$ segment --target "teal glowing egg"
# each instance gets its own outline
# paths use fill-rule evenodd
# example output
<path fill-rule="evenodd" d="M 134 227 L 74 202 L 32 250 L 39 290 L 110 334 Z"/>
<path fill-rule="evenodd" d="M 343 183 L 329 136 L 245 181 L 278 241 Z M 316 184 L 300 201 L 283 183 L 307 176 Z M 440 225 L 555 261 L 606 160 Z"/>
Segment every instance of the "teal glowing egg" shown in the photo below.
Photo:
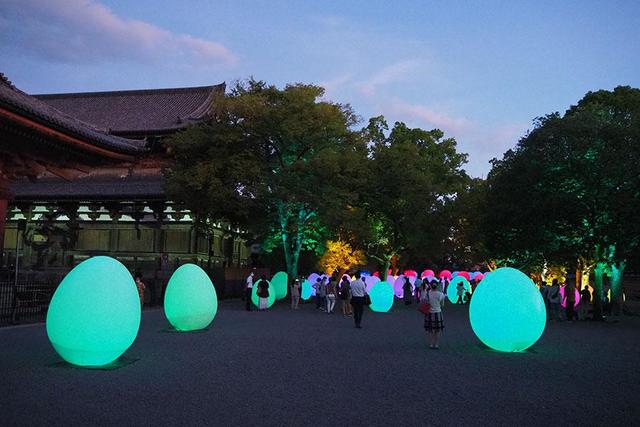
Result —
<path fill-rule="evenodd" d="M 115 259 L 103 255 L 85 260 L 68 273 L 55 291 L 48 310 L 46 321 L 46 329 L 49 340 L 60 356 L 69 363 L 80 366 L 103 366 L 115 361 L 132 345 L 138 333 L 141 317 L 141 308 L 139 295 L 133 278 L 125 266 Z"/>
<path fill-rule="evenodd" d="M 286 297 L 288 292 L 288 274 L 282 271 L 277 273 L 272 277 L 271 282 L 275 290 L 275 297 L 278 301 Z"/>
<path fill-rule="evenodd" d="M 464 277 L 459 275 L 454 277 L 447 287 L 446 293 L 448 298 L 450 302 L 455 304 L 458 300 L 457 287 L 458 283 L 462 283 L 465 292 L 471 292 L 471 287 L 469 281 Z M 463 296 L 463 302 L 464 300 L 464 294 Z"/>
<path fill-rule="evenodd" d="M 274 287 L 272 283 L 268 282 L 268 291 L 269 295 L 267 299 L 267 308 L 270 308 L 276 300 L 276 292 Z M 257 307 L 259 307 L 259 298 L 257 295 L 258 284 L 261 282 L 261 278 L 253 284 L 251 299 L 253 304 Z"/>
<path fill-rule="evenodd" d="M 523 351 L 531 346 L 542 336 L 546 323 L 546 312 L 544 302 L 540 293 L 532 280 L 525 274 L 513 268 L 500 268 L 485 276 L 476 289 L 471 300 L 469 311 L 469 315 L 472 328 L 477 337 L 486 345 L 498 351 L 511 352 Z"/>
<path fill-rule="evenodd" d="M 184 264 L 175 271 L 168 282 L 164 299 L 164 310 L 168 321 L 177 331 L 191 331 L 205 329 L 213 320 L 218 310 L 218 300 L 215 288 L 207 273 L 197 265 L 191 264 Z"/>
<path fill-rule="evenodd" d="M 371 288 L 369 294 L 371 301 L 370 310 L 377 312 L 388 312 L 392 307 L 394 300 L 394 290 L 391 284 L 385 281 L 377 281 Z"/>
<path fill-rule="evenodd" d="M 306 301 L 307 300 L 313 295 L 313 288 L 312 284 L 309 280 L 305 280 L 302 285 L 301 298 L 302 299 Z"/>

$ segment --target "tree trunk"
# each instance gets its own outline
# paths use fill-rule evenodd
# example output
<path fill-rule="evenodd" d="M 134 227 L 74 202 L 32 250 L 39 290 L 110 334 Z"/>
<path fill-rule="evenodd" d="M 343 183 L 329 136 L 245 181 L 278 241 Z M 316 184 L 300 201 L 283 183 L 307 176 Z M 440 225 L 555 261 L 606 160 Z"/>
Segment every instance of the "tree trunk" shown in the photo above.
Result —
<path fill-rule="evenodd" d="M 596 262 L 594 270 L 594 284 L 593 307 L 593 320 L 603 320 L 602 311 L 602 303 L 604 296 L 604 283 L 603 283 L 605 268 L 605 264 L 601 262 Z"/>
<path fill-rule="evenodd" d="M 624 296 L 622 290 L 622 278 L 626 265 L 626 261 L 622 261 L 618 263 L 613 263 L 610 265 L 611 271 L 611 294 L 612 314 L 619 316 L 623 313 L 624 301 Z"/>
<path fill-rule="evenodd" d="M 381 273 L 381 281 L 386 281 L 387 279 L 388 274 L 389 266 L 391 262 L 391 256 L 383 258 L 385 259 L 383 266 L 383 270 Z"/>

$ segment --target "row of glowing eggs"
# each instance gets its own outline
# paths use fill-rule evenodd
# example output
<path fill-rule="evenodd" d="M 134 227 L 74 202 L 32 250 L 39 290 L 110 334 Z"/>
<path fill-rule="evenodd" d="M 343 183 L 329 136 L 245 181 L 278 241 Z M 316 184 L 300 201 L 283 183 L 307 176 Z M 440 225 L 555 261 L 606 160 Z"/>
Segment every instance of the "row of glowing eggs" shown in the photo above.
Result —
<path fill-rule="evenodd" d="M 54 293 L 47 315 L 46 324 L 47 335 L 54 348 L 63 359 L 72 364 L 82 366 L 103 366 L 115 361 L 132 345 L 138 333 L 141 317 L 140 299 L 134 280 L 125 266 L 114 258 L 99 256 L 84 261 L 67 274 Z M 170 324 L 178 331 L 188 331 L 206 328 L 213 320 L 217 312 L 217 295 L 211 280 L 201 268 L 192 264 L 185 264 L 174 272 L 167 285 L 164 302 L 165 314 Z"/>
<path fill-rule="evenodd" d="M 499 351 L 513 352 L 526 350 L 540 338 L 546 325 L 546 311 L 543 299 L 535 284 L 527 275 L 513 268 L 501 268 L 485 275 L 476 288 L 469 309 L 470 323 L 475 334 L 486 346 Z M 372 303 L 370 307 L 373 311 L 388 311 L 392 305 L 395 292 L 390 283 L 377 280 L 368 276 L 365 280 Z M 449 283 L 446 292 L 450 302 L 456 302 L 458 295 L 458 282 L 465 292 L 472 292 L 471 286 L 464 276 L 457 276 Z M 303 296 L 306 300 L 311 296 L 312 284 L 307 279 L 303 286 Z"/>

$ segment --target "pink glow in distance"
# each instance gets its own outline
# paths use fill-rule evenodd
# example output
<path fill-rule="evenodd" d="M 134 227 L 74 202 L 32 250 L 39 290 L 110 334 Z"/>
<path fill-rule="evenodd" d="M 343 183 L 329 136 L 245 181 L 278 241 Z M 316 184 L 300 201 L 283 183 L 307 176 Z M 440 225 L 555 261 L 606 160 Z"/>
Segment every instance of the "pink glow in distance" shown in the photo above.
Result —
<path fill-rule="evenodd" d="M 562 299 L 561 306 L 566 309 L 565 290 L 565 286 L 560 286 L 560 292 Z M 575 292 L 575 298 L 574 307 L 575 307 L 579 304 L 580 300 L 580 293 L 576 287 Z"/>
<path fill-rule="evenodd" d="M 434 271 L 430 269 L 425 269 L 421 274 L 421 278 L 423 279 L 429 277 L 435 277 L 435 273 Z"/>
<path fill-rule="evenodd" d="M 450 281 L 452 278 L 452 273 L 448 270 L 441 270 L 438 276 L 441 279 L 446 279 Z"/>
<path fill-rule="evenodd" d="M 472 280 L 469 273 L 465 271 L 460 271 L 462 272 L 458 272 L 458 276 L 464 277 L 468 281 Z"/>
<path fill-rule="evenodd" d="M 405 270 L 403 274 L 405 275 L 403 276 L 416 277 L 417 277 L 417 272 L 414 270 Z"/>

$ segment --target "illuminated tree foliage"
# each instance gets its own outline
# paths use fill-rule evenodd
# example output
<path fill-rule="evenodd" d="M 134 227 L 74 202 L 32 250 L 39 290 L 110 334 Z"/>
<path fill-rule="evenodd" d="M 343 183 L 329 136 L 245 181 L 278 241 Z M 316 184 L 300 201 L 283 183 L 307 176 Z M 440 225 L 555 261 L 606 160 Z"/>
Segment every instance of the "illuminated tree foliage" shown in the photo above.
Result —
<path fill-rule="evenodd" d="M 640 242 L 640 225 L 638 219 L 640 208 L 640 90 L 627 87 L 618 87 L 613 91 L 591 92 L 563 115 L 556 113 L 538 119 L 532 131 L 520 141 L 516 148 L 507 152 L 502 160 L 495 160 L 488 178 L 487 208 L 485 218 L 486 240 L 490 250 L 502 257 L 511 258 L 516 262 L 541 265 L 546 261 L 586 265 L 588 260 L 594 261 L 596 318 L 600 313 L 600 304 L 603 298 L 603 275 L 610 274 L 613 299 L 619 300 L 622 274 L 628 259 L 637 253 Z"/>
<path fill-rule="evenodd" d="M 463 189 L 468 177 L 462 168 L 467 156 L 456 151 L 456 141 L 452 138 L 445 138 L 443 132 L 437 129 L 429 131 L 417 128 L 410 128 L 398 121 L 388 133 L 388 125 L 382 116 L 371 119 L 363 134 L 370 147 L 364 195 L 364 203 L 357 207 L 362 210 L 366 232 L 362 233 L 368 255 L 378 260 L 384 277 L 394 256 L 403 257 L 415 264 L 440 257 L 451 234 L 451 230 L 455 220 L 452 215 L 452 203 L 459 191 Z"/>
<path fill-rule="evenodd" d="M 174 137 L 172 147 L 175 153 L 175 165 L 168 175 L 167 187 L 172 198 L 183 201 L 195 213 L 199 224 L 204 226 L 224 220 L 268 241 L 270 236 L 278 238 L 284 253 L 289 277 L 296 277 L 300 252 L 310 237 L 314 239 L 321 228 L 321 216 L 328 215 L 328 211 L 345 209 L 346 202 L 358 199 L 350 184 L 360 159 L 366 155 L 366 148 L 351 128 L 357 121 L 349 106 L 319 100 L 325 92 L 321 87 L 297 84 L 280 89 L 260 81 L 251 80 L 237 84 L 228 95 L 214 101 L 214 118 L 207 124 L 192 127 Z"/>
<path fill-rule="evenodd" d="M 322 271 L 329 274 L 339 273 L 340 276 L 352 268 L 364 264 L 366 261 L 365 253 L 361 250 L 356 250 L 347 242 L 340 240 L 335 241 L 330 240 L 326 242 L 326 249 L 319 261 L 319 265 Z"/>

